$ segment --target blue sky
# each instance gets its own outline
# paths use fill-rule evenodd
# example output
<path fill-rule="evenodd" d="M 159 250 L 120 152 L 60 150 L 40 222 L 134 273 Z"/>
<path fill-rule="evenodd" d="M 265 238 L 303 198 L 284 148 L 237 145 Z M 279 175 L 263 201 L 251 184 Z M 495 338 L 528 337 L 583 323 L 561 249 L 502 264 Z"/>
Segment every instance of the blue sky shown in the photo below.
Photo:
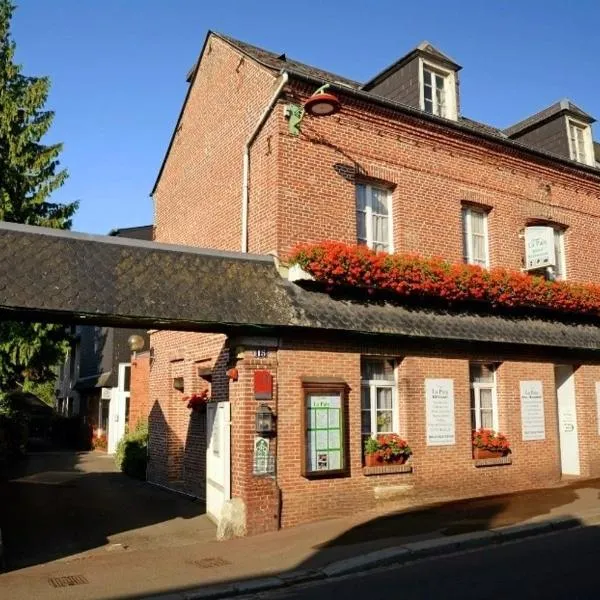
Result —
<path fill-rule="evenodd" d="M 502 127 L 517 121 L 563 97 L 569 97 L 586 111 L 600 118 L 600 47 L 597 42 L 600 3 L 595 0 L 582 0 L 569 4 L 558 0 L 414 2 L 395 0 L 321 0 L 315 3 L 262 0 L 17 0 L 19 4 L 13 23 L 13 35 L 17 44 L 17 60 L 23 64 L 25 75 L 49 75 L 53 86 L 47 107 L 56 111 L 56 120 L 47 141 L 62 141 L 66 147 L 61 158 L 71 177 L 53 198 L 57 201 L 81 200 L 74 224 L 76 230 L 103 233 L 115 228 L 152 222 L 152 203 L 149 196 L 186 90 L 185 75 L 194 62 L 208 29 L 213 29 L 357 80 L 366 80 L 426 38 L 461 64 L 461 106 L 463 115 Z"/>

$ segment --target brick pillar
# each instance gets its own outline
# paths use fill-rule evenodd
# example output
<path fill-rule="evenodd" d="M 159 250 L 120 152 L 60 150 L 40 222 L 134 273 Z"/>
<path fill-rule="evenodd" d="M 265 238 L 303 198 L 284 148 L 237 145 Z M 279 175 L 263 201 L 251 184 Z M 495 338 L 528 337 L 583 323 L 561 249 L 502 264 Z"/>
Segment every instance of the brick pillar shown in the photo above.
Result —
<path fill-rule="evenodd" d="M 277 382 L 276 361 L 276 349 L 269 349 L 269 356 L 265 358 L 255 358 L 253 350 L 246 350 L 237 356 L 238 382 L 230 382 L 231 418 L 231 463 L 232 467 L 231 480 L 232 498 L 242 498 L 246 507 L 246 524 L 247 534 L 251 535 L 279 529 L 280 507 L 280 492 L 275 475 L 254 476 L 254 442 L 256 435 L 256 409 L 262 401 L 269 406 L 276 415 Z M 253 391 L 253 372 L 258 369 L 269 370 L 273 377 L 273 400 L 256 401 Z M 277 437 L 271 439 L 271 451 L 276 456 Z"/>
<path fill-rule="evenodd" d="M 130 430 L 134 430 L 138 422 L 148 420 L 150 408 L 149 400 L 150 396 L 149 388 L 150 382 L 150 352 L 146 352 L 137 354 L 136 359 L 132 360 L 131 373 L 130 401 L 129 414 L 129 426 Z"/>

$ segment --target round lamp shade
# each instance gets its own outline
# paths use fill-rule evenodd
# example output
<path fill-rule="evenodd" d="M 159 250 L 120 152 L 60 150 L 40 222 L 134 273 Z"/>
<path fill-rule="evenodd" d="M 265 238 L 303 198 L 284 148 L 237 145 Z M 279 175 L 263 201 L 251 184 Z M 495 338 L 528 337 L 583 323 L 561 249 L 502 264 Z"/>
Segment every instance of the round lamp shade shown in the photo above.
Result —
<path fill-rule="evenodd" d="M 305 111 L 315 117 L 328 116 L 337 113 L 341 108 L 341 103 L 335 95 L 328 93 L 323 92 L 314 94 L 309 98 L 308 98 L 304 104 Z"/>
<path fill-rule="evenodd" d="M 128 337 L 128 346 L 132 352 L 137 352 L 141 351 L 144 347 L 145 342 L 143 337 L 139 335 L 135 334 Z"/>

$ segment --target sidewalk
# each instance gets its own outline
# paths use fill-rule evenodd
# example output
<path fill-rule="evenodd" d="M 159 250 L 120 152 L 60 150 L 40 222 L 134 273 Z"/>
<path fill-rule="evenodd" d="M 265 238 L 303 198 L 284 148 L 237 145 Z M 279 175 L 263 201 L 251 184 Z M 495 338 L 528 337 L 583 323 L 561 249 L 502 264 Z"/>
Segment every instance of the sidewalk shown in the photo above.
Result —
<path fill-rule="evenodd" d="M 360 517 L 333 519 L 264 535 L 222 542 L 214 541 L 149 549 L 145 547 L 104 546 L 84 553 L 0 575 L 0 599 L 29 598 L 60 599 L 140 599 L 160 595 L 175 600 L 235 595 L 283 585 L 299 580 L 334 576 L 388 563 L 481 546 L 573 526 L 600 523 L 600 480 L 590 480 L 551 489 L 433 505 L 422 509 L 385 514 L 372 512 Z M 67 587 L 52 587 L 63 583 L 60 577 L 71 577 Z"/>

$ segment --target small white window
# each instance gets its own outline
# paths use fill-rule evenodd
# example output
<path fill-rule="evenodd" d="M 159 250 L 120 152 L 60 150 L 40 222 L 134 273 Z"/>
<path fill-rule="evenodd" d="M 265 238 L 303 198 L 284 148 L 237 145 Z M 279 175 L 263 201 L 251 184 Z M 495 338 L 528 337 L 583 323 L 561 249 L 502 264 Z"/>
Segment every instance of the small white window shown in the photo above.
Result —
<path fill-rule="evenodd" d="M 464 259 L 466 263 L 479 265 L 485 268 L 489 267 L 488 246 L 488 235 L 487 214 L 486 210 L 469 207 L 465 207 L 462 212 L 463 222 L 463 247 Z"/>
<path fill-rule="evenodd" d="M 569 142 L 570 155 L 571 159 L 584 164 L 593 165 L 595 161 L 591 131 L 589 125 L 568 118 L 567 123 Z"/>
<path fill-rule="evenodd" d="M 423 86 L 424 110 L 429 113 L 443 117 L 447 117 L 447 102 L 446 81 L 447 75 L 441 73 L 427 66 L 423 66 Z"/>
<path fill-rule="evenodd" d="M 555 227 L 554 232 L 555 258 L 554 274 L 556 279 L 562 280 L 566 279 L 566 264 L 564 238 L 564 231 Z"/>
<path fill-rule="evenodd" d="M 472 425 L 474 429 L 478 429 L 483 428 L 498 431 L 498 419 L 495 366 L 492 364 L 474 363 L 470 363 L 470 381 L 471 393 Z"/>
<path fill-rule="evenodd" d="M 356 203 L 357 235 L 358 243 L 378 251 L 393 252 L 393 237 L 391 211 L 391 192 L 387 189 L 365 184 L 356 184 Z"/>
<path fill-rule="evenodd" d="M 361 399 L 362 431 L 363 443 L 366 438 L 380 434 L 398 433 L 398 423 L 396 394 L 395 363 L 392 359 L 364 358 L 361 361 Z"/>

